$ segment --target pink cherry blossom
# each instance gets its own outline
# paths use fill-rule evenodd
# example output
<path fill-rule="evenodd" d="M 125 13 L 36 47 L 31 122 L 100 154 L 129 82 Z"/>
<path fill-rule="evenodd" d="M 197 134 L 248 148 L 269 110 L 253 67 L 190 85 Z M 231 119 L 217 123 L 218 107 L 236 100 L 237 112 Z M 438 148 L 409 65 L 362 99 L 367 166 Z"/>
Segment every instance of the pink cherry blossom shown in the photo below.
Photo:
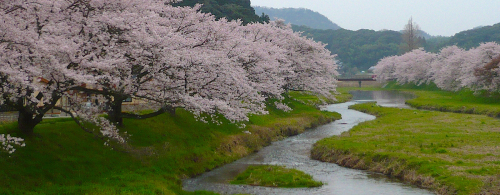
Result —
<path fill-rule="evenodd" d="M 286 111 L 291 108 L 280 102 L 286 90 L 304 90 L 317 95 L 330 96 L 335 90 L 336 63 L 333 56 L 322 44 L 302 36 L 280 21 L 263 24 L 256 23 L 243 26 L 240 21 L 216 20 L 213 15 L 199 12 L 201 5 L 193 7 L 175 7 L 168 4 L 174 1 L 155 0 L 13 0 L 0 2 L 0 58 L 0 104 L 6 104 L 19 110 L 20 129 L 30 134 L 47 111 L 56 108 L 71 115 L 77 123 L 92 122 L 101 128 L 97 131 L 90 129 L 83 130 L 120 142 L 126 141 L 116 126 L 123 126 L 123 118 L 145 118 L 182 108 L 192 112 L 201 120 L 206 120 L 201 116 L 209 116 L 214 120 L 221 115 L 233 122 L 248 120 L 248 114 L 266 114 L 265 101 L 269 98 L 277 99 L 275 106 Z M 122 102 L 129 97 L 147 102 L 145 108 L 157 110 L 144 116 L 133 113 L 122 113 Z M 62 107 L 55 103 L 64 98 L 68 105 Z M 107 111 L 109 120 L 99 116 Z M 89 96 L 74 95 L 82 93 Z"/>
<path fill-rule="evenodd" d="M 487 90 L 493 92 L 498 92 L 500 80 L 499 74 L 500 70 L 496 68 L 489 69 L 488 75 L 492 75 L 492 78 L 488 79 L 483 78 L 477 71 L 484 67 L 494 59 L 500 55 L 500 45 L 494 42 L 488 42 L 467 51 L 455 46 L 444 47 L 438 54 L 428 53 L 422 50 L 415 50 L 400 56 L 393 56 L 382 59 L 375 67 L 374 72 L 378 75 L 378 79 L 383 82 L 388 80 L 395 79 L 400 83 L 413 83 L 418 84 L 434 82 L 440 89 L 456 91 L 464 88 L 468 88 L 476 91 L 483 90 Z"/>

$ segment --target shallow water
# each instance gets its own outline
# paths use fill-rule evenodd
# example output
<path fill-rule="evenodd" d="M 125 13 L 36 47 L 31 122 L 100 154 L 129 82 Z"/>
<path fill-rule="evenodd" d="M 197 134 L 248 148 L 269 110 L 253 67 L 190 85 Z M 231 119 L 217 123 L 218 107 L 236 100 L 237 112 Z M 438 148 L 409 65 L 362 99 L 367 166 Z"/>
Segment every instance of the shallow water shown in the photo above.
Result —
<path fill-rule="evenodd" d="M 275 142 L 256 153 L 206 173 L 198 177 L 185 180 L 183 184 L 184 190 L 191 191 L 203 190 L 212 191 L 223 194 L 234 194 L 238 193 L 253 194 L 332 194 L 344 195 L 353 194 L 359 195 L 366 194 L 434 194 L 429 191 L 412 186 L 381 174 L 346 168 L 330 163 L 326 163 L 310 159 L 309 155 L 313 144 L 319 140 L 328 137 L 341 134 L 361 122 L 375 119 L 374 116 L 348 109 L 348 106 L 361 102 L 376 101 L 381 106 L 409 108 L 403 103 L 407 99 L 411 99 L 411 95 L 388 91 L 352 91 L 353 98 L 350 102 L 325 106 L 323 110 L 338 112 L 342 115 L 342 119 L 316 128 L 299 135 Z M 327 183 L 321 187 L 313 188 L 299 188 L 289 189 L 227 184 L 237 175 L 244 171 L 249 165 L 283 165 L 289 168 L 295 168 L 311 175 L 317 180 Z"/>

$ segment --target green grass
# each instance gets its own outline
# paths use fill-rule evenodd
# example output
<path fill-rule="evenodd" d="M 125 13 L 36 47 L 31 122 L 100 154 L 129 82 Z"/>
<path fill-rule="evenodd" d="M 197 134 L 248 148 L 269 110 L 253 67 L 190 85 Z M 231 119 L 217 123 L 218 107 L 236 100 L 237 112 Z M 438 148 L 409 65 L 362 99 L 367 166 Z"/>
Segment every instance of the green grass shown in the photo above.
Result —
<path fill-rule="evenodd" d="M 408 92 L 415 94 L 417 98 L 411 100 L 407 100 L 407 104 L 419 109 L 436 110 L 448 112 L 466 113 L 473 114 L 480 114 L 495 117 L 500 117 L 500 98 L 499 94 L 490 94 L 482 92 L 474 92 L 466 89 L 456 92 L 444 91 L 439 89 L 433 84 L 416 86 L 412 84 L 398 85 L 394 82 L 390 82 L 384 89 L 395 89 Z"/>
<path fill-rule="evenodd" d="M 470 91 L 465 90 L 458 92 L 436 91 L 412 91 L 418 98 L 412 100 L 408 100 L 407 103 L 412 106 L 417 108 L 450 112 L 464 113 L 475 114 L 479 114 L 486 115 L 494 117 L 500 117 L 500 102 L 498 97 L 493 97 L 481 95 L 476 95 Z"/>
<path fill-rule="evenodd" d="M 22 137 L 26 139 L 26 147 L 20 148 L 12 155 L 0 152 L 0 194 L 193 194 L 181 190 L 181 179 L 199 174 L 235 160 L 255 151 L 277 139 L 302 132 L 306 129 L 341 117 L 338 113 L 330 113 L 317 110 L 315 105 L 306 105 L 292 98 L 301 98 L 306 95 L 295 93 L 285 100 L 294 110 L 288 113 L 271 108 L 268 116 L 251 116 L 244 129 L 224 121 L 219 125 L 196 121 L 191 113 L 178 108 L 176 115 L 165 114 L 145 120 L 124 120 L 125 127 L 120 130 L 131 135 L 125 148 L 118 147 L 114 149 L 104 146 L 104 141 L 96 138 L 82 130 L 70 119 L 57 119 L 45 120 L 35 128 L 35 135 L 28 137 L 18 134 L 14 123 L 0 123 L 0 134 L 9 133 L 13 136 Z M 214 194 L 209 192 L 197 192 L 194 194 Z M 249 130 L 251 134 L 242 133 Z"/>
<path fill-rule="evenodd" d="M 441 91 L 441 89 L 440 89 L 433 83 L 426 84 L 416 85 L 412 83 L 402 84 L 402 85 L 397 83 L 396 81 L 391 81 L 382 86 L 382 88 L 387 89 L 411 89 L 416 90 L 435 91 Z"/>
<path fill-rule="evenodd" d="M 329 99 L 325 97 L 318 97 L 314 95 L 312 95 L 306 92 L 298 91 L 291 91 L 287 93 L 294 98 L 296 100 L 307 105 L 319 105 L 326 104 L 343 103 L 349 101 L 352 97 L 352 96 L 349 92 L 352 88 L 343 87 L 339 87 L 335 90 L 337 91 L 331 93 L 335 95 L 335 100 Z"/>
<path fill-rule="evenodd" d="M 275 187 L 293 188 L 310 187 L 319 187 L 323 185 L 323 183 L 315 180 L 309 175 L 301 171 L 294 169 L 288 169 L 282 166 L 261 165 L 259 166 L 251 166 L 247 168 L 247 170 L 237 176 L 235 180 L 231 181 L 231 184 L 241 184 L 258 186 Z"/>
<path fill-rule="evenodd" d="M 343 166 L 361 169 L 366 169 L 395 176 L 418 185 L 436 190 L 439 194 L 500 194 L 500 151 L 498 147 L 500 143 L 500 120 L 482 115 L 463 114 L 380 107 L 373 103 L 353 105 L 354 109 L 379 116 L 376 120 L 365 122 L 342 134 L 342 135 L 321 140 L 313 147 L 312 156 L 316 159 L 337 163 Z"/>
<path fill-rule="evenodd" d="M 352 99 L 352 95 L 348 92 L 351 91 L 349 88 L 337 88 L 337 92 L 340 93 L 335 96 L 337 100 L 336 101 L 335 103 L 342 103 L 350 101 Z"/>

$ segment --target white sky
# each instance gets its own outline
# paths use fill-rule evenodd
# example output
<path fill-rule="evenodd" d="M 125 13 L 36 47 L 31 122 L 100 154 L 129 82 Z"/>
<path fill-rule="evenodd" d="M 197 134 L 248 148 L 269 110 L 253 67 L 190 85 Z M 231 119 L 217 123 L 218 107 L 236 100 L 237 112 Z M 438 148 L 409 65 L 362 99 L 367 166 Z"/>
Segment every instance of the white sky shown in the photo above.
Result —
<path fill-rule="evenodd" d="M 408 21 L 411 16 L 421 29 L 432 35 L 452 36 L 456 33 L 479 26 L 489 26 L 500 22 L 500 0 L 251 0 L 252 6 L 263 6 L 277 8 L 307 8 L 322 14 L 341 27 L 350 30 L 367 29 L 380 30 L 384 29 L 395 30 L 402 30 L 404 26 Z"/>

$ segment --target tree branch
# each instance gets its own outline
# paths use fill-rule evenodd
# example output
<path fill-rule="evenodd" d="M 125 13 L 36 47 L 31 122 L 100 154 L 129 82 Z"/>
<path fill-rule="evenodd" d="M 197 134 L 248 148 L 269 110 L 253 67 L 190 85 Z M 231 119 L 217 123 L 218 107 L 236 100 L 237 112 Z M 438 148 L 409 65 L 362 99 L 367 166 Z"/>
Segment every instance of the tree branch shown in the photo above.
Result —
<path fill-rule="evenodd" d="M 141 119 L 145 119 L 154 117 L 162 114 L 166 112 L 175 113 L 175 108 L 174 108 L 170 106 L 164 106 L 155 112 L 147 114 L 142 115 L 127 113 L 123 113 L 122 116 L 124 118 Z"/>
<path fill-rule="evenodd" d="M 70 111 L 58 106 L 54 106 L 54 109 L 57 109 L 65 113 L 70 115 L 71 117 L 77 124 L 79 126 L 85 131 L 92 134 L 101 139 L 103 140 L 105 139 L 101 136 L 100 136 L 93 131 L 85 127 L 75 115 Z"/>

